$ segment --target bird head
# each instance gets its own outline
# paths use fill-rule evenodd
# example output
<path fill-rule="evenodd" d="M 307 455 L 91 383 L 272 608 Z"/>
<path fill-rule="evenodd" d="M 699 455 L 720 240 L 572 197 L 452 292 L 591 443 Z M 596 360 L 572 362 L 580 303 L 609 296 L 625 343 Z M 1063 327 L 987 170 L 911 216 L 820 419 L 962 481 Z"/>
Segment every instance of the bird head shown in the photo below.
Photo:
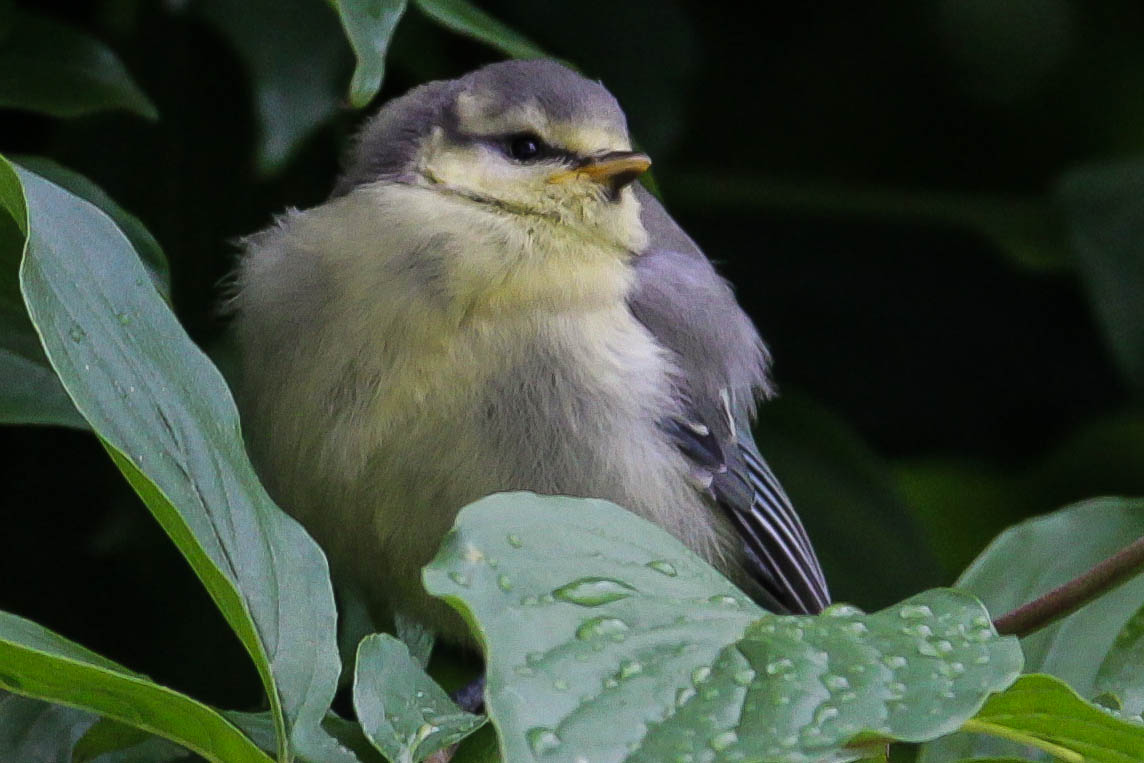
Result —
<path fill-rule="evenodd" d="M 387 104 L 362 131 L 348 168 L 335 194 L 375 181 L 406 183 L 473 203 L 493 218 L 523 228 L 543 246 L 545 237 L 577 237 L 633 253 L 645 247 L 648 236 L 640 222 L 640 206 L 629 185 L 652 164 L 645 154 L 632 150 L 624 115 L 614 97 L 602 86 L 551 60 L 506 61 L 484 67 L 456 80 L 428 83 Z"/>

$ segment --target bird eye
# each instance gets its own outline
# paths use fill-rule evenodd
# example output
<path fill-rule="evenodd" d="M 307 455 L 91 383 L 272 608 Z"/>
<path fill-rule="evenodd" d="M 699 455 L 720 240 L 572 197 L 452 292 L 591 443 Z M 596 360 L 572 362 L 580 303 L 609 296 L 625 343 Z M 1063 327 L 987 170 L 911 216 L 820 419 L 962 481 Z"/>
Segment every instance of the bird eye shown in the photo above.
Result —
<path fill-rule="evenodd" d="M 520 161 L 526 161 L 537 158 L 541 155 L 544 145 L 542 141 L 536 136 L 530 133 L 526 133 L 511 137 L 508 144 L 508 151 L 511 157 Z"/>

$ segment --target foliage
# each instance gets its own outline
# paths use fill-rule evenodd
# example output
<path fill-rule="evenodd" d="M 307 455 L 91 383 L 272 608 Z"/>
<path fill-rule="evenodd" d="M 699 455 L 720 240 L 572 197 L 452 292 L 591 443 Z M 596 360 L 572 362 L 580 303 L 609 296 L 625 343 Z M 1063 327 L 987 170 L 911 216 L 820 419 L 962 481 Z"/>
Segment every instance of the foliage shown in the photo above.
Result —
<path fill-rule="evenodd" d="M 886 744 L 922 743 L 922 761 L 1021 760 L 1043 753 L 1064 761 L 1144 759 L 1141 581 L 1135 580 L 1044 630 L 1020 639 L 997 635 L 989 619 L 1045 593 L 1144 533 L 1144 502 L 1126 498 L 1089 500 L 1004 531 L 963 574 L 954 590 L 933 587 L 987 534 L 1027 515 L 1104 491 L 1140 492 L 1138 413 L 1112 410 L 1075 425 L 1078 434 L 1017 478 L 965 462 L 901 460 L 891 470 L 852 423 L 806 394 L 764 408 L 759 439 L 805 514 L 838 590 L 878 612 L 838 604 L 818 618 L 769 615 L 665 532 L 610 504 L 582 499 L 500 493 L 465 508 L 425 574 L 426 588 L 461 611 L 486 654 L 490 724 L 457 708 L 437 681 L 451 659 L 415 624 L 398 622 L 398 638 L 343 629 L 350 646 L 338 658 L 337 609 L 325 558 L 313 540 L 269 499 L 247 458 L 231 394 L 221 374 L 188 334 L 188 283 L 214 281 L 194 267 L 196 234 L 218 246 L 206 221 L 226 206 L 229 178 L 210 178 L 222 206 L 188 203 L 181 189 L 156 181 L 144 196 L 177 198 L 161 213 L 133 215 L 119 199 L 131 186 L 112 155 L 72 169 L 69 130 L 106 129 L 118 134 L 195 124 L 195 116 L 161 78 L 164 51 L 116 55 L 136 24 L 212 37 L 249 79 L 249 150 L 241 157 L 258 175 L 235 182 L 248 190 L 305 181 L 316 135 L 344 133 L 345 111 L 373 103 L 392 70 L 427 75 L 461 38 L 514 57 L 544 54 L 536 39 L 590 72 L 623 61 L 611 78 L 640 82 L 623 101 L 650 149 L 669 151 L 693 61 L 679 11 L 649 2 L 607 8 L 617 23 L 602 26 L 596 13 L 568 13 L 565 42 L 542 25 L 522 32 L 466 0 L 292 0 L 286 3 L 203 0 L 184 7 L 142 11 L 107 2 L 91 19 L 68 24 L 42 11 L 0 4 L 0 107 L 58 131 L 59 144 L 13 139 L 0 162 L 0 422 L 68 427 L 98 443 L 185 559 L 257 676 L 262 698 L 202 698 L 131 669 L 24 617 L 0 611 L 0 759 L 172 762 L 193 752 L 209 760 L 416 761 L 463 740 L 456 760 L 884 760 Z M 983 237 L 1024 279 L 1072 279 L 1086 294 L 1109 352 L 1100 356 L 1123 408 L 1140 392 L 1144 331 L 1139 160 L 1074 166 L 1037 198 L 893 190 L 705 170 L 660 173 L 669 203 L 812 217 L 963 229 Z M 982 32 L 1013 18 L 972 2 L 936 14 L 959 67 L 971 72 L 1008 48 Z M 986 97 L 1016 98 L 1048 71 L 1061 42 L 1043 29 Z M 618 41 L 643 45 L 634 25 L 654 9 L 661 17 L 656 39 L 673 54 L 615 56 Z M 54 461 L 27 480 L 42 491 L 69 467 Z M 344 661 L 353 704 L 334 701 Z M 1063 0 L 1039 17 L 1067 27 Z M 197 233 L 176 236 L 182 216 L 198 220 Z M 259 219 L 293 198 L 264 200 Z M 29 146 L 54 158 L 20 154 Z"/>

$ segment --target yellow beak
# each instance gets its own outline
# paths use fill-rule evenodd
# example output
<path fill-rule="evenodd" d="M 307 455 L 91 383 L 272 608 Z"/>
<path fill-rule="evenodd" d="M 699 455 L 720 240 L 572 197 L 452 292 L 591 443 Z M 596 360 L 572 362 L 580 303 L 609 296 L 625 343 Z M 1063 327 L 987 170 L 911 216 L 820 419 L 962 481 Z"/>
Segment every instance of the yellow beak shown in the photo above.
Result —
<path fill-rule="evenodd" d="M 581 179 L 593 180 L 603 185 L 607 185 L 614 191 L 618 191 L 636 179 L 651 166 L 651 159 L 644 153 L 631 151 L 615 151 L 587 159 L 580 165 L 571 169 L 562 171 L 550 176 L 549 182 L 558 183 Z"/>

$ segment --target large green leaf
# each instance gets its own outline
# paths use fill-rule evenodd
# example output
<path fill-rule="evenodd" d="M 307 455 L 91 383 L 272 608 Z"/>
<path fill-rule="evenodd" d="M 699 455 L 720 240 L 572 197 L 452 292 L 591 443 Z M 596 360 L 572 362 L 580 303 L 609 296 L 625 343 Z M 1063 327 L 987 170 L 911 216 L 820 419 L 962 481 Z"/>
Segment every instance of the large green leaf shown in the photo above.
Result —
<path fill-rule="evenodd" d="M 768 761 L 852 760 L 869 752 L 846 747 L 856 739 L 926 740 L 957 728 L 979 708 L 989 692 L 1006 687 L 1018 674 L 1022 659 L 1015 639 L 997 637 L 981 605 L 964 593 L 938 589 L 868 617 L 853 607 L 836 606 L 823 617 L 781 617 L 768 614 L 665 531 L 606 501 L 514 493 L 491 496 L 463 509 L 435 560 L 424 570 L 425 587 L 461 612 L 486 651 L 488 707 L 506 760 L 668 760 L 681 753 L 729 760 L 765 753 Z"/>
<path fill-rule="evenodd" d="M 1067 174 L 1058 185 L 1057 194 L 1066 211 L 1079 267 L 1095 310 L 1113 353 L 1125 376 L 1138 392 L 1144 392 L 1144 160 L 1136 160 L 1079 168 Z"/>
<path fill-rule="evenodd" d="M 413 0 L 418 9 L 438 23 L 455 32 L 470 37 L 494 48 L 509 56 L 517 58 L 539 58 L 546 57 L 545 52 L 530 40 L 466 0 Z"/>
<path fill-rule="evenodd" d="M 349 98 L 352 107 L 362 108 L 370 102 L 380 89 L 384 75 L 386 54 L 397 24 L 406 9 L 407 0 L 333 0 L 346 35 L 356 56 L 357 62 L 351 82 Z"/>
<path fill-rule="evenodd" d="M 335 640 L 335 610 L 325 557 L 301 527 L 273 504 L 258 481 L 244 451 L 235 405 L 219 373 L 192 343 L 149 281 L 149 275 L 118 228 L 94 206 L 29 171 L 18 170 L 24 188 L 30 224 L 28 245 L 20 273 L 25 301 L 51 362 L 73 400 L 136 491 L 185 556 L 255 662 L 279 726 L 280 744 L 323 760 L 353 760 L 319 726 L 335 692 L 339 666 Z"/>
<path fill-rule="evenodd" d="M 373 634 L 362 640 L 358 648 L 353 697 L 357 716 L 367 736 L 378 750 L 394 763 L 409 763 L 423 760 L 434 753 L 458 742 L 484 724 L 486 718 L 461 711 L 435 682 L 425 672 L 401 641 L 387 634 Z"/>
<path fill-rule="evenodd" d="M 966 571 L 956 585 L 978 595 L 996 617 L 1032 600 L 1079 575 L 1144 534 L 1144 500 L 1107 498 L 1091 500 L 1020 524 L 1002 533 Z M 1051 674 L 1065 681 L 1082 696 L 1091 697 L 1101 692 L 1096 682 L 1099 669 L 1115 643 L 1124 625 L 1138 610 L 1144 598 L 1144 578 L 1137 578 L 1100 598 L 1070 616 L 1022 640 L 1027 670 Z M 969 735 L 959 734 L 924 746 L 922 761 L 936 763 L 998 752 L 994 743 Z"/>
<path fill-rule="evenodd" d="M 11 164 L 0 160 L 0 380 L 0 422 L 15 424 L 53 424 L 86 429 L 87 423 L 78 413 L 43 354 L 38 337 L 28 317 L 19 290 L 18 270 L 26 241 L 28 228 L 27 211 L 19 178 Z"/>
<path fill-rule="evenodd" d="M 349 51 L 338 29 L 337 17 L 325 3 L 314 0 L 198 0 L 189 7 L 205 18 L 227 39 L 250 73 L 258 130 L 255 164 L 258 172 L 267 173 L 282 167 L 306 138 L 338 112 L 342 98 L 342 80 L 351 65 Z"/>
<path fill-rule="evenodd" d="M 1024 675 L 1005 691 L 991 697 L 966 728 L 977 733 L 998 735 L 1016 743 L 1039 748 L 1068 763 L 1137 763 L 1144 759 L 1144 725 L 1127 722 L 1082 699 L 1074 690 L 1060 680 L 1048 675 Z"/>
<path fill-rule="evenodd" d="M 0 9 L 0 106 L 35 111 L 58 117 L 74 117 L 106 110 L 123 109 L 154 120 L 158 115 L 153 105 L 135 83 L 121 62 L 108 47 L 85 33 L 47 17 L 14 7 L 6 1 Z"/>
<path fill-rule="evenodd" d="M 262 762 L 271 760 L 217 711 L 184 695 L 150 681 L 23 618 L 0 611 L 0 689 L 92 711 L 175 741 L 209 760 L 229 763 Z"/>

